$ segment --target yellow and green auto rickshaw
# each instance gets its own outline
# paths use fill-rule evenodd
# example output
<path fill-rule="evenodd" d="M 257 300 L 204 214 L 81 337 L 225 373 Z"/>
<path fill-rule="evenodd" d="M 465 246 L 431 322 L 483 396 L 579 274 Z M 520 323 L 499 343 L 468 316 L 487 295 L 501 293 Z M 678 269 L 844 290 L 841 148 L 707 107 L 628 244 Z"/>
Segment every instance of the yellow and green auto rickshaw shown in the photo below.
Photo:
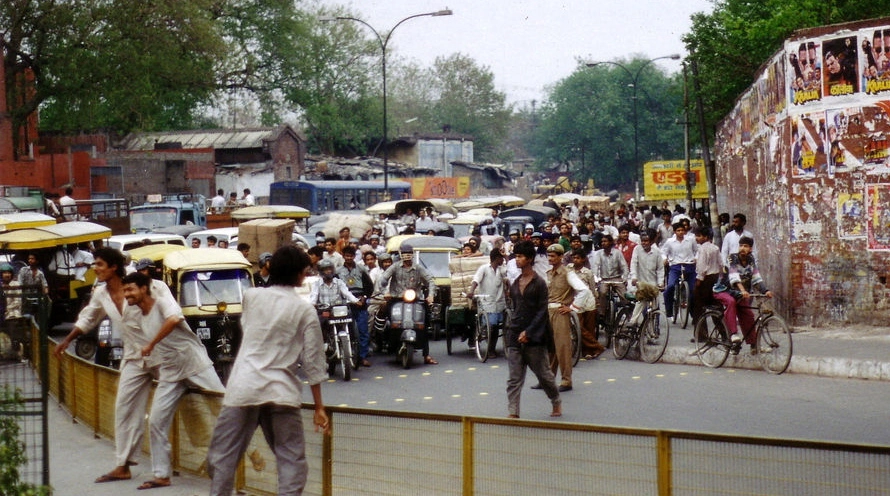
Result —
<path fill-rule="evenodd" d="M 252 286 L 251 263 L 237 250 L 213 248 L 196 248 L 170 252 L 163 258 L 163 278 L 177 300 L 189 325 L 202 341 L 222 381 L 226 382 L 241 341 L 240 319 L 244 292 Z"/>

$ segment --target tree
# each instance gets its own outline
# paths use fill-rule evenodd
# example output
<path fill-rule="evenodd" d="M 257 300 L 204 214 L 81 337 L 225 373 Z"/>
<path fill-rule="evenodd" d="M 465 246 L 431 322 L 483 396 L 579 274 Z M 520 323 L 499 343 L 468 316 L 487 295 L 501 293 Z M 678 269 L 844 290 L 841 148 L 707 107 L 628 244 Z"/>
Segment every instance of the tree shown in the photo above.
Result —
<path fill-rule="evenodd" d="M 621 65 L 603 64 L 588 69 L 581 61 L 575 72 L 555 85 L 541 110 L 540 123 L 536 128 L 532 147 L 540 165 L 553 163 L 568 164 L 572 178 L 583 181 L 592 177 L 601 188 L 615 188 L 632 189 L 635 181 L 640 180 L 642 162 L 658 157 L 683 158 L 682 127 L 675 124 L 682 107 L 682 79 L 667 76 L 642 57 L 628 61 L 617 61 Z M 634 96 L 632 76 L 638 73 L 636 93 L 637 101 L 637 154 L 634 145 Z M 639 157 L 639 163 L 634 163 L 635 154 Z"/>
<path fill-rule="evenodd" d="M 890 9 L 890 0 L 848 0 L 841 2 L 818 0 L 715 0 L 713 12 L 692 15 L 692 29 L 683 39 L 692 60 L 697 64 L 707 128 L 713 133 L 713 126 L 730 112 L 737 98 L 751 85 L 760 66 L 782 47 L 785 39 L 798 29 L 884 16 Z"/>
<path fill-rule="evenodd" d="M 0 3 L 0 44 L 5 52 L 6 83 L 11 118 L 16 129 L 40 107 L 42 127 L 67 131 L 102 128 L 118 131 L 137 129 L 151 130 L 190 126 L 197 105 L 208 100 L 216 86 L 215 69 L 225 50 L 213 19 L 214 0 L 197 0 L 186 2 L 144 2 L 137 0 L 84 0 L 76 2 L 59 2 L 51 0 L 23 0 Z"/>

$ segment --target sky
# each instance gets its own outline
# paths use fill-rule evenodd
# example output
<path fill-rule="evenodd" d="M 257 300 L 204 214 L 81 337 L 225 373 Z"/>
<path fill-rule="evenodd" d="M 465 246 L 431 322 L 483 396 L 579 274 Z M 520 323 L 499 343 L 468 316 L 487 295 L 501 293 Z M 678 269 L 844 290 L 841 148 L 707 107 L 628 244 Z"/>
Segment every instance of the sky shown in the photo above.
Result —
<path fill-rule="evenodd" d="M 471 56 L 479 65 L 488 67 L 494 75 L 496 89 L 506 93 L 508 102 L 521 107 L 546 98 L 546 89 L 572 73 L 577 67 L 579 59 L 588 62 L 630 59 L 637 55 L 652 58 L 675 54 L 686 55 L 681 37 L 690 30 L 692 13 L 713 11 L 712 0 L 415 0 L 320 0 L 323 5 L 346 5 L 355 16 L 367 22 L 383 35 L 403 18 L 416 14 L 451 9 L 453 16 L 414 18 L 399 26 L 388 44 L 388 57 L 406 57 L 429 67 L 436 58 L 458 52 Z M 662 60 L 655 63 L 670 73 L 681 70 L 681 61 Z"/>

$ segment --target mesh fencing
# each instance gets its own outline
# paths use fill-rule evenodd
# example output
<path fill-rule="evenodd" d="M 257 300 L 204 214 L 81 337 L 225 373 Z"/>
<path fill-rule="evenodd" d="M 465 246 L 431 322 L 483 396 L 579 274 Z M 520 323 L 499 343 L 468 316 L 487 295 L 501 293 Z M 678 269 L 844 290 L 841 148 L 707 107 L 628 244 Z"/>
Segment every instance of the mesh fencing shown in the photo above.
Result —
<path fill-rule="evenodd" d="M 767 494 L 858 495 L 890 494 L 890 447 L 764 439 L 508 419 L 327 407 L 333 425 L 330 437 L 314 432 L 312 408 L 302 410 L 309 475 L 304 495 L 379 495 L 410 494 L 465 495 L 569 494 L 638 495 L 763 495 Z M 77 419 L 103 435 L 112 436 L 117 373 L 67 355 L 60 360 L 50 357 L 51 390 Z M 206 475 L 205 459 L 212 430 L 221 407 L 221 395 L 189 391 L 179 406 L 171 435 L 175 469 Z M 236 487 L 248 494 L 277 494 L 276 458 L 257 429 L 236 475 Z M 147 438 L 143 450 L 148 453 Z"/>

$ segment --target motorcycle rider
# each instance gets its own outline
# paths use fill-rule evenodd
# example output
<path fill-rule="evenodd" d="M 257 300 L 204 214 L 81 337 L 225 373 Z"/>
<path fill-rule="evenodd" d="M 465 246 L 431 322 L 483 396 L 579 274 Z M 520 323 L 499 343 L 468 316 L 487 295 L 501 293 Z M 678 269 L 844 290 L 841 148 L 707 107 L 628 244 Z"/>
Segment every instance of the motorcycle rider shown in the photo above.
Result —
<path fill-rule="evenodd" d="M 425 305 L 427 309 L 426 316 L 429 317 L 429 305 L 433 302 L 436 286 L 433 277 L 424 267 L 413 264 L 413 247 L 407 243 L 403 243 L 400 248 L 400 263 L 394 264 L 383 273 L 378 283 L 382 285 L 388 284 L 388 290 L 385 296 L 387 303 L 385 310 L 388 316 L 394 296 L 400 300 L 407 289 L 420 290 L 426 286 L 426 295 Z M 429 341 L 427 331 L 429 326 L 425 325 L 423 331 L 416 333 L 421 345 L 424 357 L 424 363 L 434 365 L 439 363 L 429 354 Z"/>
<path fill-rule="evenodd" d="M 372 363 L 368 360 L 369 344 L 369 336 L 368 325 L 369 315 L 366 307 L 368 299 L 373 295 L 373 283 L 367 271 L 356 263 L 356 248 L 348 244 L 343 249 L 344 264 L 337 269 L 337 275 L 340 280 L 345 282 L 352 295 L 358 298 L 360 304 L 353 307 L 352 312 L 359 339 L 359 358 L 358 362 L 361 366 L 370 367 Z"/>
<path fill-rule="evenodd" d="M 352 303 L 358 305 L 363 304 L 350 291 L 346 284 L 340 279 L 336 277 L 334 262 L 329 259 L 325 259 L 318 262 L 318 269 L 320 277 L 313 284 L 310 291 L 309 300 L 311 304 L 317 308 L 324 305 L 331 306 L 345 302 Z M 320 319 L 323 331 L 323 336 L 326 343 L 329 341 L 328 325 L 326 319 Z"/>

